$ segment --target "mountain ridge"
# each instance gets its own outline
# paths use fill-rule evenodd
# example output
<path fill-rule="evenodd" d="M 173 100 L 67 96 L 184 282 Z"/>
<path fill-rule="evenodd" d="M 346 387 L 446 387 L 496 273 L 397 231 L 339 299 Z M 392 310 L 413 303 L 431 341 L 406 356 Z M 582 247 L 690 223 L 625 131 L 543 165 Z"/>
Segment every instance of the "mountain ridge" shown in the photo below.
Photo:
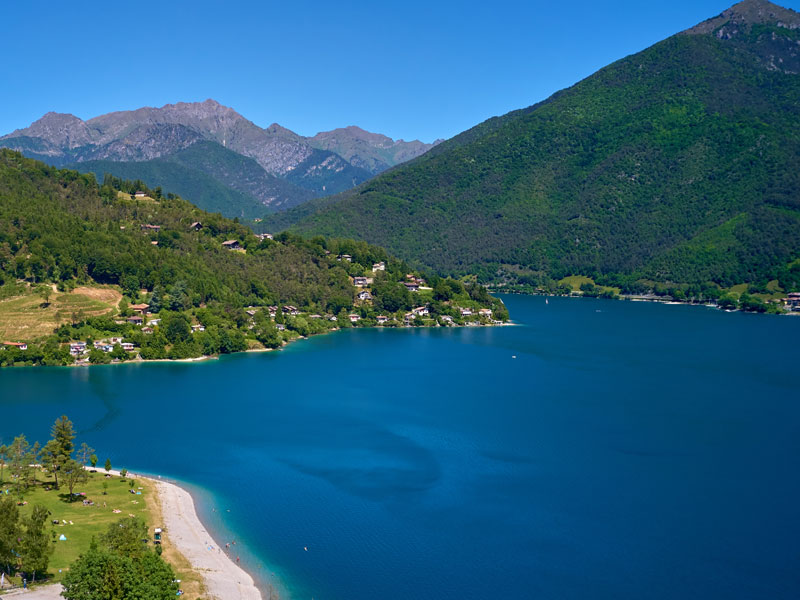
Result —
<path fill-rule="evenodd" d="M 400 257 L 447 274 L 477 273 L 485 280 L 512 278 L 516 272 L 541 278 L 590 273 L 625 280 L 737 283 L 770 277 L 800 255 L 800 206 L 793 192 L 800 188 L 800 79 L 796 76 L 800 36 L 794 11 L 772 9 L 770 3 L 748 0 L 689 30 L 703 35 L 678 34 L 616 62 L 542 102 L 481 123 L 424 154 L 336 197 L 321 199 L 265 221 L 264 227 L 289 224 L 298 216 L 294 230 L 307 235 L 351 235 L 367 241 L 377 240 Z M 311 206 L 322 207 L 308 216 Z"/>
<path fill-rule="evenodd" d="M 227 216 L 252 218 L 259 203 L 263 204 L 265 213 L 290 207 L 316 197 L 344 191 L 367 180 L 376 173 L 428 150 L 433 145 L 397 140 L 351 127 L 318 134 L 319 138 L 306 138 L 274 122 L 263 129 L 233 109 L 211 99 L 200 102 L 182 102 L 108 113 L 84 121 L 72 114 L 49 112 L 29 126 L 0 137 L 0 144 L 58 167 L 70 166 L 82 171 L 95 171 L 100 168 L 118 176 L 141 179 L 151 186 L 177 186 L 172 191 L 193 198 L 203 209 L 222 210 Z M 216 144 L 225 151 L 202 144 L 220 163 L 198 158 L 194 164 L 187 164 L 174 155 L 187 152 L 190 147 L 201 142 Z M 228 151 L 255 162 L 263 172 L 255 174 L 251 165 L 240 162 L 234 171 L 245 175 L 245 182 L 230 177 L 232 164 L 238 161 Z M 333 150 L 352 148 L 354 136 L 358 141 L 352 151 L 344 158 Z M 197 171 L 197 182 L 192 182 L 187 169 Z M 198 184 L 200 180 L 208 182 L 206 191 Z M 229 187 L 231 192 L 218 187 Z"/>

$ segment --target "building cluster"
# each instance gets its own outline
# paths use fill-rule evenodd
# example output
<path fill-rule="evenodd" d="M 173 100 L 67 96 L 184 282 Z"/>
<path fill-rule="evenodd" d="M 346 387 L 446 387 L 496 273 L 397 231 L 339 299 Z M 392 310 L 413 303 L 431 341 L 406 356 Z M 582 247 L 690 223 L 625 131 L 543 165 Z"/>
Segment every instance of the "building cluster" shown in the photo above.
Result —
<path fill-rule="evenodd" d="M 785 308 L 790 311 L 800 311 L 800 293 L 796 292 L 788 294 L 786 298 L 782 299 L 782 303 Z"/>

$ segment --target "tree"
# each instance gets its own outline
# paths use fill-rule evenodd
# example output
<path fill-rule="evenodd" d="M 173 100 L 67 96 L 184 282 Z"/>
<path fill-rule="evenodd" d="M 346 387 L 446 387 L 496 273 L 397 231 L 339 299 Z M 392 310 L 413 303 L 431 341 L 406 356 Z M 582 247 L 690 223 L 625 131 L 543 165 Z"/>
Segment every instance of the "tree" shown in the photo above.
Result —
<path fill-rule="evenodd" d="M 188 342 L 191 338 L 191 328 L 188 320 L 185 315 L 179 313 L 171 315 L 164 319 L 163 327 L 165 336 L 170 343 L 183 342 Z"/>
<path fill-rule="evenodd" d="M 50 440 L 45 445 L 40 452 L 40 461 L 46 470 L 47 469 L 54 477 L 54 485 L 57 490 L 59 487 L 58 473 L 61 465 L 63 464 L 64 460 L 58 444 L 55 440 Z"/>
<path fill-rule="evenodd" d="M 94 457 L 96 462 L 95 450 L 83 442 L 80 448 L 77 453 L 77 458 L 80 464 L 85 465 Z"/>
<path fill-rule="evenodd" d="M 104 546 L 111 551 L 129 557 L 139 557 L 145 553 L 148 549 L 146 544 L 149 537 L 147 526 L 143 520 L 139 518 L 123 519 L 110 526 L 106 533 L 102 535 L 100 539 Z"/>
<path fill-rule="evenodd" d="M 173 569 L 154 552 L 149 550 L 138 540 L 140 546 L 133 555 L 125 554 L 119 547 L 113 538 L 109 543 L 108 534 L 102 538 L 102 547 L 93 539 L 88 551 L 80 556 L 70 567 L 62 582 L 64 590 L 61 595 L 67 600 L 96 600 L 101 597 L 117 600 L 173 600 L 178 590 Z M 130 522 L 122 521 L 110 526 L 109 532 L 117 527 L 121 527 Z"/>
<path fill-rule="evenodd" d="M 128 353 L 122 348 L 120 344 L 115 344 L 111 353 L 110 354 L 110 359 L 115 359 L 123 361 L 127 360 L 129 357 Z"/>
<path fill-rule="evenodd" d="M 120 472 L 121 477 L 124 479 L 127 475 L 128 472 L 126 468 L 122 468 Z"/>
<path fill-rule="evenodd" d="M 22 528 L 24 532 L 21 537 L 21 541 L 19 562 L 21 571 L 29 576 L 34 582 L 37 574 L 46 574 L 50 557 L 54 549 L 47 534 L 46 523 L 50 513 L 47 509 L 40 505 L 35 505 L 30 516 L 22 521 Z"/>
<path fill-rule="evenodd" d="M 19 510 L 17 505 L 10 497 L 4 496 L 0 498 L 0 570 L 7 572 L 11 572 L 15 565 L 16 559 L 14 551 L 19 537 Z"/>
<path fill-rule="evenodd" d="M 7 457 L 8 447 L 4 445 L 0 445 L 0 485 L 3 480 L 4 470 L 6 466 L 6 461 Z"/>
<path fill-rule="evenodd" d="M 49 302 L 52 295 L 52 289 L 50 285 L 44 284 L 46 285 L 41 286 L 37 289 L 37 293 L 42 297 L 44 305 L 49 307 L 50 302 Z"/>
<path fill-rule="evenodd" d="M 90 457 L 90 463 L 92 467 L 92 468 L 96 468 L 97 462 L 98 462 L 98 458 L 96 454 L 92 454 Z"/>
<path fill-rule="evenodd" d="M 31 468 L 31 462 L 30 446 L 23 434 L 16 437 L 10 446 L 9 456 L 10 462 L 11 477 L 14 484 L 17 496 L 21 497 L 23 491 L 27 486 L 28 472 Z"/>
<path fill-rule="evenodd" d="M 62 455 L 65 459 L 71 458 L 74 447 L 73 443 L 75 436 L 73 424 L 66 415 L 63 415 L 57 419 L 51 429 L 51 435 L 53 440 L 57 442 L 59 448 Z"/>
<path fill-rule="evenodd" d="M 72 459 L 68 459 L 61 467 L 63 478 L 68 487 L 69 493 L 69 500 L 71 503 L 74 499 L 73 493 L 75 486 L 79 483 L 87 482 L 88 474 L 81 463 Z"/>
<path fill-rule="evenodd" d="M 106 459 L 104 467 L 107 472 L 111 470 L 112 466 L 110 459 Z"/>
<path fill-rule="evenodd" d="M 103 351 L 97 348 L 92 348 L 89 353 L 89 362 L 93 364 L 107 364 L 111 362 L 111 356 Z"/>

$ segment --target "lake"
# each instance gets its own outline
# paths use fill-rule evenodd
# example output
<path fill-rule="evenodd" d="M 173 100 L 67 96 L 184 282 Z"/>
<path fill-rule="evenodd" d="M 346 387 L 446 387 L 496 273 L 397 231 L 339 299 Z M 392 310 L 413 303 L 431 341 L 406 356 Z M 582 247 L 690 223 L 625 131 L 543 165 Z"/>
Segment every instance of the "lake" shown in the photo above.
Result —
<path fill-rule="evenodd" d="M 279 352 L 238 355 L 201 363 L 163 363 L 81 368 L 21 368 L 0 370 L 0 434 L 7 443 L 17 432 L 45 442 L 52 422 L 65 412 L 86 441 L 118 467 L 159 474 L 188 483 L 198 499 L 198 512 L 221 543 L 235 539 L 243 564 L 260 582 L 278 584 L 284 597 L 321 600 L 484 599 L 800 598 L 800 351 L 800 319 L 727 313 L 701 307 L 579 299 L 506 296 L 514 327 L 413 330 L 347 330 L 298 342 Z"/>

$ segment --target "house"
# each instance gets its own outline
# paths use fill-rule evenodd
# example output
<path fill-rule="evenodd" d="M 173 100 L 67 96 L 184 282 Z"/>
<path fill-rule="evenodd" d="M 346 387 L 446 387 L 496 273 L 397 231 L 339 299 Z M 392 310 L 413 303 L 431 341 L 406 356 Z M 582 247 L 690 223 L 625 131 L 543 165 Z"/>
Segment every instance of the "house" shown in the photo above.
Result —
<path fill-rule="evenodd" d="M 286 325 L 278 323 L 280 324 L 276 324 L 276 329 L 280 331 L 284 331 L 285 330 L 285 326 Z"/>
<path fill-rule="evenodd" d="M 317 314 L 313 314 L 309 316 L 309 318 L 314 319 L 321 319 L 322 317 L 321 315 Z"/>
<path fill-rule="evenodd" d="M 251 316 L 249 317 L 254 317 L 257 311 L 253 309 L 250 309 L 245 311 L 247 315 Z"/>
<path fill-rule="evenodd" d="M 127 342 L 123 342 L 121 345 L 122 349 L 128 352 L 134 351 L 135 347 L 133 343 Z"/>
<path fill-rule="evenodd" d="M 277 306 L 269 306 L 267 309 L 271 318 L 273 318 L 277 315 L 278 308 Z"/>
<path fill-rule="evenodd" d="M 334 315 L 326 315 L 326 318 L 331 322 L 337 322 L 338 320 L 336 316 Z"/>
<path fill-rule="evenodd" d="M 141 326 L 143 323 L 143 318 L 140 316 L 133 316 L 126 319 L 127 322 L 132 324 L 135 325 Z"/>
<path fill-rule="evenodd" d="M 412 308 L 412 313 L 413 313 L 418 316 L 426 316 L 430 314 L 427 306 L 422 306 L 424 307 L 418 307 Z"/>
<path fill-rule="evenodd" d="M 140 227 L 141 231 L 146 232 L 152 232 L 156 233 L 160 232 L 160 226 L 158 225 L 146 224 L 142 224 Z"/>
<path fill-rule="evenodd" d="M 389 320 L 389 317 L 384 315 L 378 315 L 376 318 L 377 322 L 379 325 L 384 324 Z"/>
<path fill-rule="evenodd" d="M 149 305 L 145 303 L 141 303 L 143 304 L 134 304 L 130 305 L 130 309 L 134 311 L 135 313 L 142 314 L 142 315 L 146 313 L 148 308 L 149 308 Z"/>
<path fill-rule="evenodd" d="M 800 293 L 794 292 L 788 294 L 785 300 L 785 304 L 792 310 L 796 310 L 800 309 Z"/>
<path fill-rule="evenodd" d="M 28 349 L 28 347 L 26 343 L 11 342 L 3 342 L 4 347 L 16 348 L 20 350 L 24 351 Z"/>
<path fill-rule="evenodd" d="M 203 227 L 201 222 L 197 221 L 199 222 L 194 222 L 190 225 L 190 229 L 197 231 L 199 231 Z"/>
<path fill-rule="evenodd" d="M 452 317 L 447 315 L 443 315 L 442 317 L 441 315 L 441 321 L 444 323 L 452 325 L 454 321 Z"/>
<path fill-rule="evenodd" d="M 156 326 L 160 324 L 161 320 L 160 318 L 155 318 L 157 319 L 152 319 L 147 321 L 147 325 L 152 327 Z"/>
<path fill-rule="evenodd" d="M 143 327 L 142 329 L 142 333 L 147 334 L 151 334 L 155 331 L 150 327 Z"/>
<path fill-rule="evenodd" d="M 266 239 L 273 240 L 274 238 L 275 237 L 271 234 L 267 233 L 263 233 L 261 234 L 257 234 L 254 236 L 260 240 L 260 241 L 264 241 Z"/>
<path fill-rule="evenodd" d="M 147 196 L 146 192 L 142 191 L 137 191 L 134 193 L 134 197 L 137 198 L 143 198 Z"/>
<path fill-rule="evenodd" d="M 487 317 L 491 317 L 492 315 L 492 310 L 487 308 L 482 308 L 478 310 L 478 315 L 480 316 Z"/>
<path fill-rule="evenodd" d="M 413 292 L 418 292 L 419 290 L 419 284 L 415 282 L 404 282 L 404 284 L 408 291 Z"/>
<path fill-rule="evenodd" d="M 241 249 L 241 247 L 238 241 L 239 240 L 228 240 L 224 242 L 223 241 L 222 246 L 225 248 L 229 250 L 236 250 Z"/>
<path fill-rule="evenodd" d="M 337 258 L 338 261 L 340 261 L 344 260 L 348 262 L 352 262 L 352 258 L 351 255 L 345 254 L 341 255 L 340 254 Z"/>
<path fill-rule="evenodd" d="M 361 319 L 360 315 L 354 314 L 349 314 L 348 317 L 351 323 L 355 323 L 359 321 Z"/>
<path fill-rule="evenodd" d="M 123 343 L 123 338 L 121 337 L 112 337 L 108 340 L 112 344 L 119 344 Z"/>
<path fill-rule="evenodd" d="M 71 355 L 76 356 L 85 352 L 86 348 L 86 342 L 74 342 L 69 345 Z"/>
<path fill-rule="evenodd" d="M 416 314 L 412 312 L 408 312 L 410 313 L 405 313 L 404 318 L 404 322 L 407 324 L 412 320 L 416 318 Z"/>
<path fill-rule="evenodd" d="M 158 246 L 159 242 L 155 240 L 154 240 L 149 243 L 154 246 Z"/>
<path fill-rule="evenodd" d="M 196 324 L 191 326 L 191 329 L 193 333 L 197 332 L 201 332 L 205 331 L 205 327 L 201 324 Z"/>
<path fill-rule="evenodd" d="M 467 308 L 461 308 L 460 311 L 461 316 L 471 316 L 473 313 L 471 309 Z"/>
<path fill-rule="evenodd" d="M 300 314 L 300 312 L 298 308 L 294 306 L 290 305 L 286 305 L 282 307 L 282 311 L 284 314 L 288 314 L 294 316 L 296 316 Z"/>
<path fill-rule="evenodd" d="M 382 262 L 375 263 L 373 264 L 372 269 L 373 272 L 381 271 L 385 271 L 386 267 L 385 262 L 381 261 Z"/>
<path fill-rule="evenodd" d="M 358 299 L 363 301 L 364 300 L 372 300 L 372 296 L 370 292 L 366 290 L 365 290 L 358 293 L 357 296 Z"/>
<path fill-rule="evenodd" d="M 364 287 L 368 285 L 368 281 L 366 277 L 354 277 L 353 280 L 353 285 L 357 287 Z"/>

